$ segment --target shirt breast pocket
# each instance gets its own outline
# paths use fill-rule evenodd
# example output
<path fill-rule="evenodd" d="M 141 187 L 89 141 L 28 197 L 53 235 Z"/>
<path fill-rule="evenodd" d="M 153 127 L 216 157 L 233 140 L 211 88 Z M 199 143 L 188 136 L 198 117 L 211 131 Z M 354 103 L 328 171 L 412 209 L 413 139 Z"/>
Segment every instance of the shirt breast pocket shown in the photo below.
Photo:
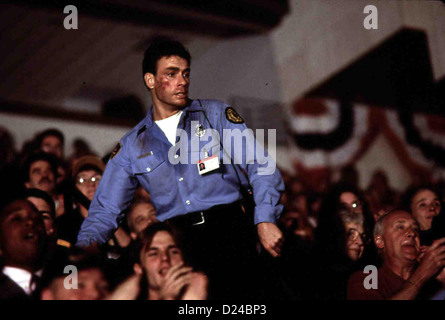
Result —
<path fill-rule="evenodd" d="M 136 176 L 140 183 L 149 193 L 153 195 L 159 193 L 163 193 L 171 191 L 171 187 L 168 183 L 170 176 L 172 173 L 169 169 L 170 167 L 165 159 L 160 157 L 157 157 L 153 155 L 135 161 L 133 170 Z"/>

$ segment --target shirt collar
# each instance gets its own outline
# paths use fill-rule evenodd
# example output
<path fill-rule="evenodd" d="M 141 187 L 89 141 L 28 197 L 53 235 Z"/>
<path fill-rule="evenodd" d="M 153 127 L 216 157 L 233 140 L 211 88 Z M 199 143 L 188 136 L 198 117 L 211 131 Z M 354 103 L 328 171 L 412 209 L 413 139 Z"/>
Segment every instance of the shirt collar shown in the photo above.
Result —
<path fill-rule="evenodd" d="M 195 100 L 191 100 L 191 102 L 186 106 L 182 109 L 182 111 L 187 112 L 199 111 L 202 110 L 202 107 L 198 100 L 197 99 Z M 147 113 L 145 120 L 144 125 L 148 127 L 148 128 L 152 126 L 154 122 L 153 119 L 153 105 L 151 105 Z"/>
<path fill-rule="evenodd" d="M 3 269 L 3 273 L 6 275 L 19 286 L 24 290 L 26 294 L 30 295 L 32 291 L 31 288 L 31 279 L 32 275 L 30 272 L 20 268 L 5 266 Z"/>

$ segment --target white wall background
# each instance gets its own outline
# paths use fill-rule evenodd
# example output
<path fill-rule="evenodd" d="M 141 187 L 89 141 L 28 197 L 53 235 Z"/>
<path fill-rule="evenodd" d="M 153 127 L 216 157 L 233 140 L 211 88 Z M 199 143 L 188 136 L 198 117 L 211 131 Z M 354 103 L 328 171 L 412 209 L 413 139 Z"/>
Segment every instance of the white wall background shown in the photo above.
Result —
<path fill-rule="evenodd" d="M 72 143 L 76 138 L 81 138 L 88 142 L 92 151 L 96 152 L 99 156 L 103 156 L 107 153 L 111 152 L 119 140 L 129 129 L 120 127 L 101 125 L 97 124 L 93 125 L 80 122 L 56 120 L 47 118 L 35 118 L 30 116 L 14 115 L 0 113 L 0 126 L 8 129 L 13 135 L 15 142 L 16 149 L 20 150 L 24 142 L 28 141 L 34 138 L 35 134 L 49 128 L 55 128 L 61 130 L 65 136 L 65 156 L 69 156 L 72 151 Z"/>
<path fill-rule="evenodd" d="M 360 179 L 359 183 L 361 188 L 367 188 L 370 182 L 373 173 L 378 170 L 382 170 L 388 173 L 388 181 L 394 189 L 402 191 L 411 183 L 407 170 L 402 166 L 395 153 L 384 135 L 380 133 L 366 154 L 355 164 L 356 168 L 360 174 Z"/>

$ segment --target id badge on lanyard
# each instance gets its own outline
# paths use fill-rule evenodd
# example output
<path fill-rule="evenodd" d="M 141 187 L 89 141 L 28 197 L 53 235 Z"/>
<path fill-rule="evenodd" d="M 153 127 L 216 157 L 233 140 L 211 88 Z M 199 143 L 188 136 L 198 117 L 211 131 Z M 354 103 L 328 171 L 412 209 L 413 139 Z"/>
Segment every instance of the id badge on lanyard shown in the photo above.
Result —
<path fill-rule="evenodd" d="M 208 152 L 204 150 L 205 158 L 197 162 L 197 166 L 198 172 L 201 175 L 212 171 L 218 169 L 220 165 L 219 163 L 219 159 L 217 155 L 211 156 L 213 157 L 208 157 Z"/>

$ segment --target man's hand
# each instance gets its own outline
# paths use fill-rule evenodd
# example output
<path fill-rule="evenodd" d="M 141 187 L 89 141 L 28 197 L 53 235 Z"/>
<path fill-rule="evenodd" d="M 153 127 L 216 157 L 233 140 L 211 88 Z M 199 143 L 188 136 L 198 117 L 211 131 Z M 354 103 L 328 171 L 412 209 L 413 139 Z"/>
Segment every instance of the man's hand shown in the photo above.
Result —
<path fill-rule="evenodd" d="M 417 261 L 420 263 L 422 260 L 425 254 L 429 247 L 430 246 L 421 246 L 420 249 L 420 253 L 418 257 L 417 256 Z"/>
<path fill-rule="evenodd" d="M 142 276 L 138 274 L 134 274 L 131 276 L 122 283 L 105 299 L 108 300 L 136 300 L 137 297 L 140 291 L 140 287 L 139 284 L 141 277 Z"/>
<path fill-rule="evenodd" d="M 436 278 L 436 280 L 438 280 L 442 285 L 443 286 L 445 287 L 445 268 L 443 268 Z"/>
<path fill-rule="evenodd" d="M 178 299 L 182 289 L 189 284 L 191 280 L 192 267 L 186 267 L 182 264 L 178 264 L 170 268 L 165 275 L 164 279 L 160 285 L 160 300 L 174 300 Z"/>
<path fill-rule="evenodd" d="M 206 275 L 202 273 L 198 272 L 192 272 L 190 282 L 182 298 L 182 300 L 203 300 L 207 299 L 208 291 L 208 279 Z"/>
<path fill-rule="evenodd" d="M 264 248 L 274 257 L 278 257 L 281 253 L 281 249 L 283 242 L 283 235 L 281 231 L 275 224 L 268 222 L 258 223 L 257 228 L 260 241 Z"/>
<path fill-rule="evenodd" d="M 413 280 L 423 281 L 423 282 L 429 279 L 437 274 L 445 265 L 445 238 L 441 238 L 433 242 L 433 244 L 425 250 L 423 248 L 421 255 L 422 257 L 419 266 L 415 272 L 421 279 L 417 279 L 413 274 Z"/>

